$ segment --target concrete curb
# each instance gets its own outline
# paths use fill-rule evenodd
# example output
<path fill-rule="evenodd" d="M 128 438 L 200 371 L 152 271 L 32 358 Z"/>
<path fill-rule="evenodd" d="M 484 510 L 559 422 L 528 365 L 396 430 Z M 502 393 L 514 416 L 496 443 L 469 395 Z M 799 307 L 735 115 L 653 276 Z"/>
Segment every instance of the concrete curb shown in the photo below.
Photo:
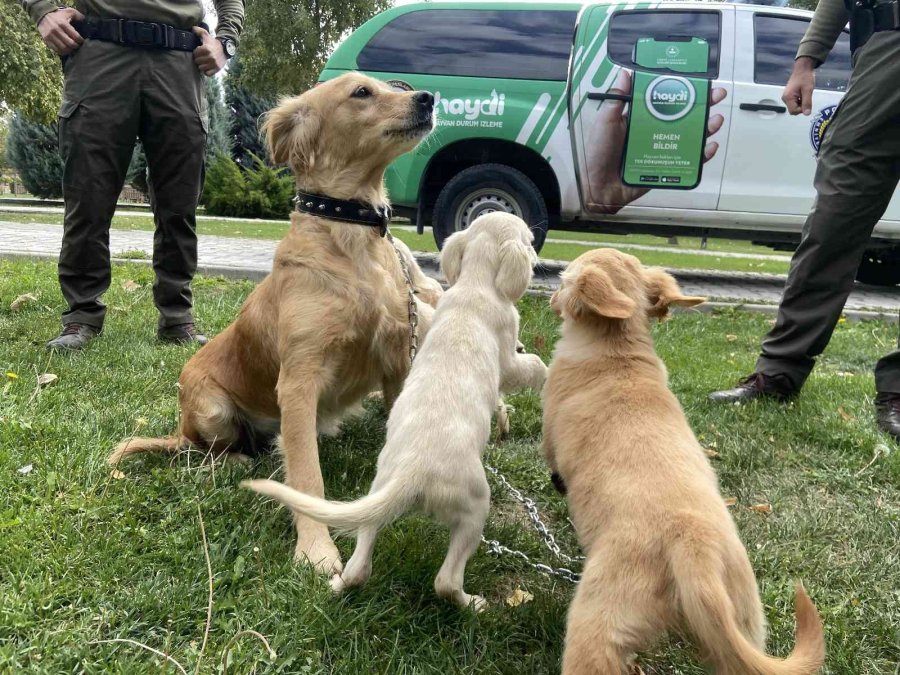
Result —
<path fill-rule="evenodd" d="M 270 270 L 257 268 L 217 265 L 198 265 L 197 273 L 203 276 L 220 277 L 236 280 L 249 280 L 257 283 L 266 277 Z M 737 301 L 712 300 L 690 310 L 676 310 L 676 313 L 683 311 L 696 311 L 707 313 L 728 309 L 761 313 L 774 316 L 777 312 L 777 305 Z M 540 278 L 555 277 L 569 264 L 563 261 L 543 260 L 535 267 L 535 282 L 527 293 L 532 296 L 548 297 L 554 292 L 554 288 L 540 283 Z M 874 310 L 845 310 L 842 316 L 851 321 L 879 320 L 894 324 L 900 323 L 900 315 L 897 311 Z M 414 256 L 424 273 L 445 283 L 439 271 L 439 255 L 431 253 L 414 252 Z M 56 261 L 58 256 L 35 253 L 0 253 L 0 259 L 21 260 Z M 119 265 L 128 263 L 150 265 L 152 261 L 144 259 L 113 258 L 112 263 Z M 697 278 L 697 270 L 666 270 L 677 278 Z M 771 277 L 775 275 L 759 275 Z M 706 277 L 712 276 L 707 272 Z"/>

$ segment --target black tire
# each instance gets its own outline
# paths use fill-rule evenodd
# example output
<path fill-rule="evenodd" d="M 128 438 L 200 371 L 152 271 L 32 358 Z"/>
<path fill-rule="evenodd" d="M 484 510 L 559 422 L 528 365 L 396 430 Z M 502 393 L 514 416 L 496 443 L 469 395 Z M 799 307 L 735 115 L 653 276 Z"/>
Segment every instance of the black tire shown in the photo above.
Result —
<path fill-rule="evenodd" d="M 894 286 L 900 283 L 900 249 L 890 249 L 886 250 L 876 250 L 866 251 L 857 272 L 856 279 L 862 283 L 878 286 Z"/>
<path fill-rule="evenodd" d="M 493 163 L 488 163 L 467 168 L 456 175 L 442 189 L 435 204 L 432 219 L 433 234 L 438 247 L 442 249 L 445 239 L 455 232 L 465 228 L 479 215 L 499 210 L 514 213 L 522 218 L 530 227 L 534 235 L 534 249 L 539 252 L 545 242 L 548 226 L 548 214 L 542 193 L 525 174 L 509 166 Z"/>

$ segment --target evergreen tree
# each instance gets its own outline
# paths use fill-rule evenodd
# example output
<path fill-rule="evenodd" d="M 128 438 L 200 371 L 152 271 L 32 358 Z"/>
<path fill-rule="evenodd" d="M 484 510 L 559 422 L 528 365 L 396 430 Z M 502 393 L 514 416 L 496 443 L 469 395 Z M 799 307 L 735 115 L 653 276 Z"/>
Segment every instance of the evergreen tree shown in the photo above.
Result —
<path fill-rule="evenodd" d="M 32 194 L 41 198 L 58 198 L 62 196 L 62 185 L 63 167 L 58 148 L 58 127 L 56 122 L 46 125 L 30 121 L 20 113 L 14 113 L 10 126 L 6 147 L 7 160 L 16 170 L 27 190 Z"/>
<path fill-rule="evenodd" d="M 253 156 L 264 158 L 268 156 L 259 132 L 258 124 L 260 116 L 274 106 L 274 101 L 254 95 L 241 83 L 242 67 L 238 56 L 231 60 L 225 79 L 225 102 L 229 117 L 230 131 L 229 135 L 232 142 L 232 158 L 245 169 L 254 166 Z"/>

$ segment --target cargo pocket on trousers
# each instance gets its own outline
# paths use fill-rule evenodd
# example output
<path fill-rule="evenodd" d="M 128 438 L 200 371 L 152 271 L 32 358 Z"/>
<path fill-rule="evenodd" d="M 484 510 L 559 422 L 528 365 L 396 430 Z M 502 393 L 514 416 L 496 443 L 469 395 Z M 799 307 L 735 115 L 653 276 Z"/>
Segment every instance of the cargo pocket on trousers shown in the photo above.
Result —
<path fill-rule="evenodd" d="M 71 100 L 63 100 L 58 115 L 58 145 L 60 154 L 64 156 L 64 151 L 66 135 L 66 130 L 70 123 L 72 117 L 78 109 L 80 102 Z"/>
<path fill-rule="evenodd" d="M 200 111 L 199 117 L 202 129 L 204 134 L 208 137 L 209 131 L 209 115 L 208 111 Z"/>

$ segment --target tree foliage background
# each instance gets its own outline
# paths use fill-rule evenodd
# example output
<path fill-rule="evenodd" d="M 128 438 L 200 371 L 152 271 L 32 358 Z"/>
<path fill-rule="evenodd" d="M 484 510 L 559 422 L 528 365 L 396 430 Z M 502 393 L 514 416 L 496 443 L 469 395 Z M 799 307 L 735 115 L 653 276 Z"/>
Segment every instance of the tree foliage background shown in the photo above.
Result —
<path fill-rule="evenodd" d="M 16 0 L 0 0 L 0 100 L 9 108 L 18 111 L 35 120 L 49 124 L 56 115 L 61 97 L 61 64 L 59 58 L 44 45 L 32 21 Z"/>
<path fill-rule="evenodd" d="M 242 83 L 256 94 L 270 96 L 300 93 L 314 84 L 325 61 L 339 39 L 378 12 L 391 6 L 391 0 L 255 0 L 247 3 L 245 29 L 240 48 L 243 70 Z"/>

